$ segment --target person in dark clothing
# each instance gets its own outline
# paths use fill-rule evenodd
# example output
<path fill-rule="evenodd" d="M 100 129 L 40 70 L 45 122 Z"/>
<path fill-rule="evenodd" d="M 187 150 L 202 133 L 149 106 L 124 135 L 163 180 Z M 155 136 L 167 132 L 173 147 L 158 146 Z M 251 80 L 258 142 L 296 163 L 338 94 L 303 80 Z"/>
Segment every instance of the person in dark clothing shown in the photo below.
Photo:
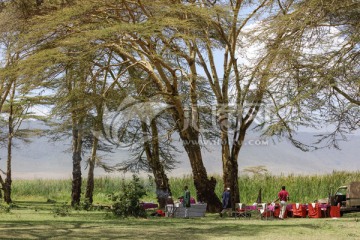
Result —
<path fill-rule="evenodd" d="M 231 201 L 231 197 L 230 188 L 226 188 L 223 193 L 222 196 L 222 208 L 223 208 L 221 212 L 220 213 L 221 218 L 225 212 L 230 212 L 231 214 L 232 208 Z"/>

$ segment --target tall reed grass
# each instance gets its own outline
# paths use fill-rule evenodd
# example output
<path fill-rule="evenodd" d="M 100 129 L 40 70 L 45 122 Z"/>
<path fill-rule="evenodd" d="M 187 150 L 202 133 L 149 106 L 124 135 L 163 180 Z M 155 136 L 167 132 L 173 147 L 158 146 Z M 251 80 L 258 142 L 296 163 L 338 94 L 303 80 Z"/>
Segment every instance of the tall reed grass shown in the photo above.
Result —
<path fill-rule="evenodd" d="M 270 202 L 275 199 L 281 186 L 285 185 L 290 194 L 290 201 L 308 203 L 320 198 L 326 198 L 329 193 L 334 193 L 339 186 L 344 185 L 352 181 L 360 181 L 360 171 L 354 172 L 342 172 L 334 171 L 333 173 L 321 175 L 282 175 L 278 176 L 266 174 L 243 175 L 239 177 L 239 185 L 241 202 L 249 204 L 254 203 L 257 199 L 259 191 L 261 188 L 263 202 Z M 45 201 L 48 199 L 59 201 L 70 201 L 71 187 L 71 179 L 61 180 L 15 180 L 13 182 L 12 198 L 16 201 L 23 200 L 30 200 Z M 121 190 L 121 181 L 124 179 L 118 178 L 103 177 L 95 179 L 94 200 L 95 203 L 109 203 L 108 195 Z M 181 177 L 175 178 L 170 178 L 170 182 L 173 198 L 175 199 L 182 196 L 184 186 L 188 185 L 192 196 L 197 196 L 191 175 Z M 147 196 L 143 201 L 156 201 L 155 185 L 152 178 L 147 179 L 143 178 L 142 180 L 147 192 Z M 214 176 L 217 180 L 215 192 L 220 198 L 223 190 L 223 181 L 221 176 Z M 86 179 L 83 182 L 83 188 L 82 192 L 85 193 Z"/>

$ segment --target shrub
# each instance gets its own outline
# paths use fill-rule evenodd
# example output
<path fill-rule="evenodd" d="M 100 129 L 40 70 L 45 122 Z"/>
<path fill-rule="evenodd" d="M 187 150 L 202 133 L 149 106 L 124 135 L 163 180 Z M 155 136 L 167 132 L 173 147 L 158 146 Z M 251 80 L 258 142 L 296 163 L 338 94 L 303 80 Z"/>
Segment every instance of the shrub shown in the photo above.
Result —
<path fill-rule="evenodd" d="M 111 195 L 111 200 L 113 201 L 112 210 L 115 215 L 121 217 L 127 217 L 131 216 L 138 217 L 146 217 L 146 213 L 144 209 L 140 203 L 141 198 L 146 195 L 145 189 L 139 178 L 134 174 L 132 179 L 129 183 L 122 179 L 121 188 L 122 188 L 120 192 Z"/>

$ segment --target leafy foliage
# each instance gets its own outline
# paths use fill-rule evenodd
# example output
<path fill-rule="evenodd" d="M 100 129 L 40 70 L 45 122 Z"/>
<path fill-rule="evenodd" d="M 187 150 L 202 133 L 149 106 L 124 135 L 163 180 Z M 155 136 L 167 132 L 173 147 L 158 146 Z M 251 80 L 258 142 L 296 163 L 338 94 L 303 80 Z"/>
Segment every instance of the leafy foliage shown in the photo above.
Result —
<path fill-rule="evenodd" d="M 113 202 L 112 209 L 113 213 L 117 216 L 122 217 L 127 217 L 131 216 L 138 217 L 146 217 L 146 213 L 140 202 L 141 198 L 147 194 L 143 185 L 140 181 L 140 178 L 133 174 L 133 180 L 127 183 L 123 179 L 122 186 L 122 191 L 111 195 L 111 198 Z"/>

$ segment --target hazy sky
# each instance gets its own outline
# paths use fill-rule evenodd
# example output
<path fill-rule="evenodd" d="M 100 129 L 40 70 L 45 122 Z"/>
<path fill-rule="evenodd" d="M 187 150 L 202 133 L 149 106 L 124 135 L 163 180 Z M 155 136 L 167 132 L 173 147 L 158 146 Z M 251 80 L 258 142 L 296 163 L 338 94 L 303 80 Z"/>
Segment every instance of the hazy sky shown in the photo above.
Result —
<path fill-rule="evenodd" d="M 349 135 L 349 141 L 341 144 L 341 150 L 331 149 L 324 149 L 311 152 L 304 152 L 294 147 L 286 140 L 279 142 L 274 142 L 270 139 L 266 140 L 261 140 L 254 134 L 249 134 L 245 141 L 245 145 L 240 153 L 239 160 L 239 167 L 240 171 L 247 167 L 263 165 L 273 174 L 288 174 L 292 173 L 301 174 L 315 174 L 328 173 L 334 170 L 350 170 L 352 171 L 360 169 L 360 161 L 357 159 L 360 154 L 360 135 Z M 13 152 L 13 178 L 71 178 L 72 166 L 71 152 L 65 150 L 70 148 L 71 138 L 61 142 L 52 143 L 45 137 L 35 139 L 32 143 L 19 145 Z M 219 142 L 208 141 L 203 149 L 203 160 L 209 174 L 221 174 L 222 169 L 221 160 L 221 147 Z M 191 173 L 191 168 L 186 153 L 178 154 L 176 158 L 180 163 L 177 169 L 173 170 L 170 175 L 175 176 L 180 176 Z M 108 153 L 102 157 L 107 163 L 112 164 L 120 162 L 128 159 L 128 152 L 120 149 L 114 153 Z M 306 142 L 311 142 L 312 133 L 298 133 L 297 137 Z M 6 161 L 6 150 L 2 149 L 0 153 L 0 167 L 4 169 Z M 98 176 L 106 174 L 103 170 L 97 168 L 96 175 Z M 183 150 L 182 145 L 178 142 L 179 149 Z M 122 176 L 122 173 L 116 173 L 111 176 L 117 175 Z M 86 177 L 86 170 L 83 170 L 83 176 Z M 89 155 L 85 155 L 83 159 L 86 159 Z M 84 160 L 81 166 L 85 166 Z M 174 142 L 179 140 L 175 137 Z"/>

